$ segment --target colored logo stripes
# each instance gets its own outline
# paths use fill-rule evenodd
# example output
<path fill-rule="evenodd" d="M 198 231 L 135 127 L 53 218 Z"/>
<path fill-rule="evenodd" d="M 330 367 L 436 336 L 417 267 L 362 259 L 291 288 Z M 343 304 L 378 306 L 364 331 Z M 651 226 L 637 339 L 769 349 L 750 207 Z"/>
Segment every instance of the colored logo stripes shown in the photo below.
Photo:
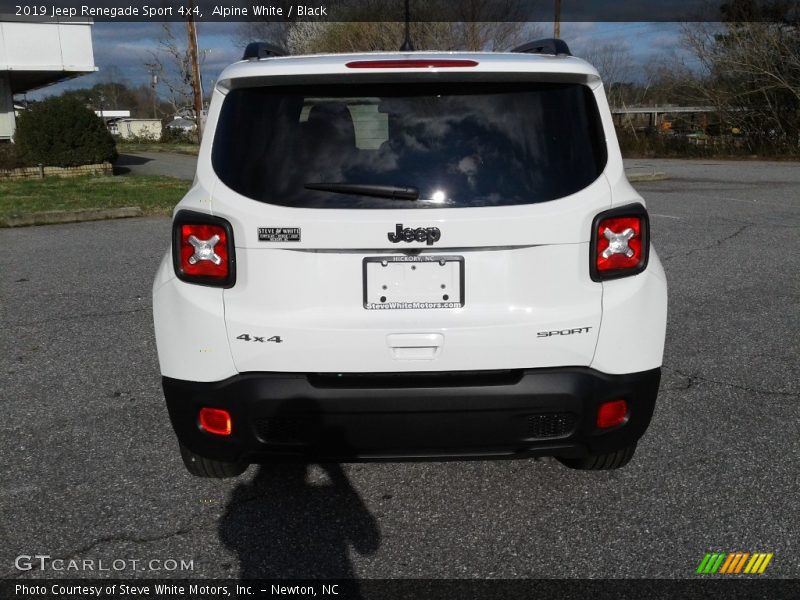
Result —
<path fill-rule="evenodd" d="M 763 574 L 773 557 L 773 553 L 756 553 L 738 552 L 736 553 L 706 553 L 696 570 L 696 574 Z"/>

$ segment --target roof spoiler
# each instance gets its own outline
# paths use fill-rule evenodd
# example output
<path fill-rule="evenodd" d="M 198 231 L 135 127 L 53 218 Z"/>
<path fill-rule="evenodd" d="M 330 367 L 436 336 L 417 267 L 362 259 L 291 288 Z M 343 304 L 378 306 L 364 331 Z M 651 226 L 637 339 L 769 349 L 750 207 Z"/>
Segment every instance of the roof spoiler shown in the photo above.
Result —
<path fill-rule="evenodd" d="M 572 56 L 568 46 L 563 40 L 555 38 L 544 38 L 521 45 L 511 50 L 511 52 L 520 53 L 562 55 Z"/>
<path fill-rule="evenodd" d="M 281 47 L 265 42 L 252 42 L 247 45 L 243 55 L 242 60 L 256 60 L 264 58 L 279 57 L 288 55 L 288 51 Z"/>

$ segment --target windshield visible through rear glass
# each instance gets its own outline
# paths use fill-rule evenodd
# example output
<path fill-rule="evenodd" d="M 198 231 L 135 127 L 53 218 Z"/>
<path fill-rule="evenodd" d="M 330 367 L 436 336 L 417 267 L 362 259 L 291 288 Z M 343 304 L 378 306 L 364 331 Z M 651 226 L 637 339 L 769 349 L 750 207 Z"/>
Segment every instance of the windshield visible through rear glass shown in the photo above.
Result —
<path fill-rule="evenodd" d="M 548 201 L 570 195 L 588 186 L 601 174 L 606 162 L 605 143 L 597 107 L 590 89 L 580 84 L 540 83 L 442 83 L 364 84 L 352 85 L 321 85 L 241 88 L 231 91 L 223 102 L 213 142 L 212 165 L 221 181 L 238 193 L 258 201 L 290 207 L 372 209 L 470 207 L 528 204 Z"/>

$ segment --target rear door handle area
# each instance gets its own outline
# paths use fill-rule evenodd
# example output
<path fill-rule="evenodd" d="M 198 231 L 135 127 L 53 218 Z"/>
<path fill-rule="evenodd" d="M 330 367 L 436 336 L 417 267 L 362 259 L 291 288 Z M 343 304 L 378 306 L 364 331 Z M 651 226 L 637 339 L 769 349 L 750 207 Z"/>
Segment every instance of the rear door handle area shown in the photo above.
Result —
<path fill-rule="evenodd" d="M 401 334 L 391 334 L 387 336 L 387 343 L 392 352 L 394 360 L 432 360 L 437 357 L 444 343 L 444 335 L 436 333 L 405 333 Z"/>

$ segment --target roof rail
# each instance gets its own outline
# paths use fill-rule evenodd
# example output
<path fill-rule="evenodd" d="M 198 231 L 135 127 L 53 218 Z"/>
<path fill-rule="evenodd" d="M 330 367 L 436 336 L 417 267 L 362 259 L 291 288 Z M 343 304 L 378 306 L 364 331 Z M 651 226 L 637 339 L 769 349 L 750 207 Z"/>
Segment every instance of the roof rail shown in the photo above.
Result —
<path fill-rule="evenodd" d="M 555 38 L 544 38 L 521 45 L 511 50 L 511 52 L 518 53 L 544 54 L 561 55 L 572 55 L 567 44 L 563 40 Z"/>
<path fill-rule="evenodd" d="M 264 42 L 252 42 L 247 45 L 243 55 L 242 60 L 255 60 L 265 58 L 284 56 L 288 55 L 288 51 L 276 45 Z"/>

